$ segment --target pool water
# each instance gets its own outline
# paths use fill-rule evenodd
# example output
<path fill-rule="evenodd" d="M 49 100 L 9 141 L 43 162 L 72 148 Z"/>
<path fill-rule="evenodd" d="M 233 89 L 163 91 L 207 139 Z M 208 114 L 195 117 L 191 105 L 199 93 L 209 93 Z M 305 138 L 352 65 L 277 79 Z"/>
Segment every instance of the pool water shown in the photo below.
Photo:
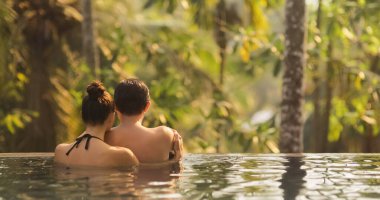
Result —
<path fill-rule="evenodd" d="M 159 168 L 115 169 L 67 169 L 54 166 L 52 154 L 0 154 L 0 199 L 78 199 L 109 198 L 126 199 L 130 198 L 145 199 L 157 198 L 162 199 L 380 199 L 380 154 L 312 154 L 294 155 L 272 154 L 187 154 L 181 164 L 176 164 Z"/>

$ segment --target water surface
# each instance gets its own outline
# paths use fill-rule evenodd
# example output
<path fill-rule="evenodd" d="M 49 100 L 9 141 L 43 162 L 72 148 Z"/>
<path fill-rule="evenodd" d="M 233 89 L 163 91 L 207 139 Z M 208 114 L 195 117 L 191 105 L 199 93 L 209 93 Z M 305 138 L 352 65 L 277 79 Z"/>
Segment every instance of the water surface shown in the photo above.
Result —
<path fill-rule="evenodd" d="M 0 199 L 57 199 L 119 198 L 158 199 L 372 199 L 380 199 L 380 154 L 306 154 L 302 155 L 246 154 L 187 154 L 181 165 L 177 164 L 154 169 L 69 169 L 54 167 L 52 154 L 0 154 Z"/>

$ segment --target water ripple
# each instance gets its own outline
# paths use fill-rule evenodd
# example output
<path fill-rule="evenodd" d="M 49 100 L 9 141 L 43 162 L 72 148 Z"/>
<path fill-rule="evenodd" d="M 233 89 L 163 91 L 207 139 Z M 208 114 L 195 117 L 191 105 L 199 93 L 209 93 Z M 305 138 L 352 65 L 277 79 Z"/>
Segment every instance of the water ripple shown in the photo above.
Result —
<path fill-rule="evenodd" d="M 380 199 L 380 155 L 374 154 L 316 154 L 294 155 L 282 155 L 264 154 L 260 155 L 244 154 L 205 154 L 188 154 L 182 163 L 153 169 L 66 169 L 54 167 L 52 157 L 45 156 L 41 157 L 0 157 L 0 199 L 41 199 L 56 199 L 109 198 L 188 199 L 361 199 Z"/>

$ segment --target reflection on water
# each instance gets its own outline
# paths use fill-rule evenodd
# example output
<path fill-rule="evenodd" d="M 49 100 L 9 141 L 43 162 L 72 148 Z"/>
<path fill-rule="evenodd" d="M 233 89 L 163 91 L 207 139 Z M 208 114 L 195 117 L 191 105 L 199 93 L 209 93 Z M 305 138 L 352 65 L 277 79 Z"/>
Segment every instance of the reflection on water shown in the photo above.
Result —
<path fill-rule="evenodd" d="M 54 167 L 54 178 L 64 187 L 60 187 L 61 191 L 59 191 L 62 195 L 66 196 L 65 192 L 67 192 L 66 188 L 71 187 L 77 188 L 73 192 L 77 193 L 77 196 L 70 195 L 70 197 L 97 196 L 95 197 L 119 197 L 123 198 L 144 196 L 145 197 L 173 198 L 182 197 L 176 193 L 175 186 L 175 182 L 178 178 L 178 174 L 181 170 L 179 163 L 159 167 L 124 169 L 97 169 L 75 168 L 67 169 L 69 168 Z"/>
<path fill-rule="evenodd" d="M 61 198 L 65 199 L 108 198 L 118 199 L 133 198 L 188 199 L 325 199 L 337 198 L 336 199 L 380 198 L 380 155 L 374 154 L 306 154 L 302 156 L 234 154 L 218 155 L 204 155 L 188 154 L 180 167 L 178 164 L 157 168 L 115 169 L 69 169 L 54 167 L 52 157 L 0 157 L 0 199 L 44 199 Z"/>
<path fill-rule="evenodd" d="M 282 176 L 280 188 L 284 189 L 283 193 L 284 199 L 287 200 L 295 199 L 298 195 L 303 187 L 303 184 L 306 182 L 302 179 L 306 176 L 306 172 L 304 169 L 300 168 L 305 164 L 302 157 L 287 157 L 287 162 L 284 163 L 284 166 L 286 166 L 286 171 Z"/>

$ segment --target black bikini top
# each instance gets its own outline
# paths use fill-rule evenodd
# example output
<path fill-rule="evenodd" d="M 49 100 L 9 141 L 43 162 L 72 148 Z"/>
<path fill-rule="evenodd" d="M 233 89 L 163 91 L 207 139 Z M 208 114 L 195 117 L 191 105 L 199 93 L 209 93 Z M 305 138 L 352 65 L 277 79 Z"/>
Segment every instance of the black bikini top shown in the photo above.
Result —
<path fill-rule="evenodd" d="M 67 151 L 66 155 L 68 156 L 70 153 L 70 152 L 75 148 L 73 147 L 78 148 L 79 145 L 83 139 L 87 138 L 85 146 L 85 148 L 87 151 L 89 147 L 89 143 L 91 139 L 91 138 L 95 138 L 99 140 L 103 141 L 103 140 L 95 136 L 90 135 L 90 134 L 87 133 L 82 136 L 77 138 L 76 137 L 76 141 L 71 148 Z"/>

